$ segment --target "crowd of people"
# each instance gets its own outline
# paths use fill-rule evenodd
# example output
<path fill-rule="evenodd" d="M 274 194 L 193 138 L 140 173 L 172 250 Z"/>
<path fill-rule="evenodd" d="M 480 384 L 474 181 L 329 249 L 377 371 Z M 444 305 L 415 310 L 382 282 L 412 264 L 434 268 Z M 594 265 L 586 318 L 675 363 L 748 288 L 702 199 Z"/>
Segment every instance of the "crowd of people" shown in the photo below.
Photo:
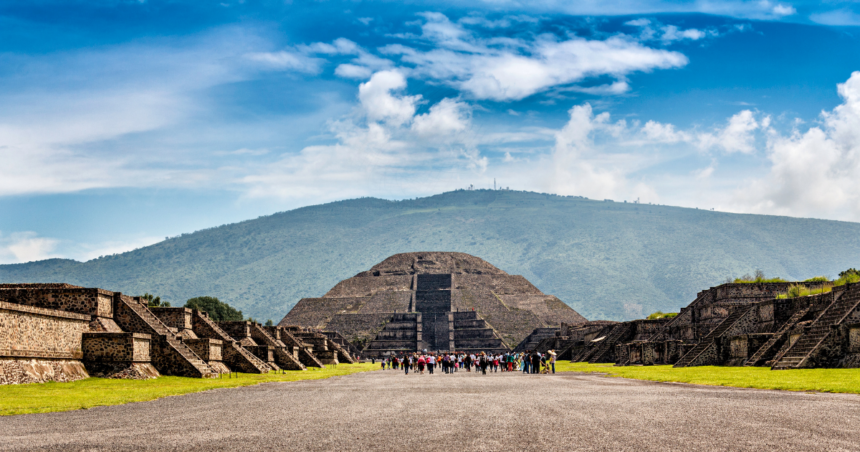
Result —
<path fill-rule="evenodd" d="M 534 351 L 527 351 L 523 353 L 492 353 L 488 354 L 484 352 L 475 353 L 455 352 L 429 352 L 425 351 L 415 353 L 401 353 L 385 357 L 380 359 L 382 370 L 402 370 L 407 376 L 410 372 L 421 374 L 427 373 L 432 375 L 438 369 L 447 374 L 463 371 L 480 373 L 485 376 L 488 372 L 520 372 L 528 374 L 555 373 L 556 352 L 551 350 L 544 354 Z"/>

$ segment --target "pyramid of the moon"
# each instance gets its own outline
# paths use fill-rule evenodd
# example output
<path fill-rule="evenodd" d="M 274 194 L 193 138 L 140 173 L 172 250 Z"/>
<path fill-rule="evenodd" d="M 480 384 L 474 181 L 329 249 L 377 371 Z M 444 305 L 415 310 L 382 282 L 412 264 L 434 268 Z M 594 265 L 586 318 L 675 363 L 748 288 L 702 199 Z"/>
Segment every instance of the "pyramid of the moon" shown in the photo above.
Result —
<path fill-rule="evenodd" d="M 585 318 L 554 296 L 544 294 L 522 276 L 510 275 L 479 258 L 464 253 L 444 252 L 417 252 L 393 255 L 370 269 L 340 282 L 321 298 L 303 298 L 280 322 L 280 326 L 299 326 L 339 332 L 362 350 L 364 356 L 379 355 L 389 352 L 422 350 L 451 351 L 505 350 L 513 348 L 536 328 L 556 327 L 563 323 L 572 324 L 586 322 Z"/>

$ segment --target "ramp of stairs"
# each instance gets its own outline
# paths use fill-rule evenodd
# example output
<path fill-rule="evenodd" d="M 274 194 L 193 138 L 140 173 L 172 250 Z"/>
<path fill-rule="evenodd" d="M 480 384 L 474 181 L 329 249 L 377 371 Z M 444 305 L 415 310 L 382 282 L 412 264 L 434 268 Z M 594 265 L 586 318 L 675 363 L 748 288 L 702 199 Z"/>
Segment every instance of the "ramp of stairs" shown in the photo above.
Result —
<path fill-rule="evenodd" d="M 682 357 L 673 367 L 686 367 L 691 365 L 694 361 L 697 358 L 709 348 L 715 344 L 715 340 L 723 334 L 752 309 L 752 307 L 744 307 L 735 310 L 707 335 L 691 350 Z"/>
<path fill-rule="evenodd" d="M 821 345 L 831 333 L 831 326 L 838 325 L 860 304 L 860 286 L 848 288 L 840 294 L 834 294 L 835 299 L 818 317 L 809 328 L 786 352 L 771 368 L 777 370 L 803 367 L 809 359 L 818 353 Z"/>
<path fill-rule="evenodd" d="M 153 363 L 162 374 L 187 376 L 191 377 L 204 378 L 214 377 L 217 373 L 188 347 L 174 335 L 166 325 L 162 322 L 146 307 L 134 300 L 122 296 L 118 297 L 119 307 L 125 308 L 123 314 L 118 316 L 120 323 L 125 323 L 125 329 L 133 332 L 148 333 L 154 338 L 158 338 L 159 345 L 156 352 L 164 356 L 154 356 Z"/>
<path fill-rule="evenodd" d="M 272 336 L 263 328 L 259 325 L 252 322 L 250 327 L 251 331 L 251 336 L 260 343 L 274 347 L 274 356 L 275 362 L 281 369 L 292 370 L 306 370 L 306 367 L 291 353 L 287 351 L 284 343 L 276 339 Z"/>
<path fill-rule="evenodd" d="M 809 312 L 810 307 L 808 306 L 795 312 L 776 333 L 749 358 L 744 362 L 743 366 L 755 366 L 766 357 L 769 352 L 773 349 L 776 344 L 780 342 L 793 327 Z"/>
<path fill-rule="evenodd" d="M 611 352 L 612 349 L 622 336 L 626 334 L 630 331 L 632 324 L 628 323 L 623 323 L 615 326 L 602 342 L 602 343 L 597 346 L 597 349 L 588 360 L 589 363 L 605 362 L 604 360 L 607 354 Z"/>
<path fill-rule="evenodd" d="M 197 310 L 193 310 L 192 324 L 195 333 L 200 337 L 223 340 L 223 360 L 234 370 L 249 373 L 268 373 L 271 369 L 268 365 L 238 343 L 233 338 L 206 315 Z"/>

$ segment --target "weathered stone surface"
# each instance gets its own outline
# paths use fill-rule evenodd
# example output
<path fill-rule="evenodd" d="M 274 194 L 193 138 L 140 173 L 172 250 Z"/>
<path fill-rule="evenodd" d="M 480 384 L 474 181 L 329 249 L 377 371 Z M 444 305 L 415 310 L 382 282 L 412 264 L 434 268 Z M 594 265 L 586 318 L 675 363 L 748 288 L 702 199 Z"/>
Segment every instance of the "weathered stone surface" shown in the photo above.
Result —
<path fill-rule="evenodd" d="M 562 323 L 583 323 L 585 319 L 557 298 L 543 293 L 521 276 L 510 275 L 479 258 L 462 253 L 432 252 L 395 254 L 368 270 L 339 283 L 321 298 L 304 298 L 285 316 L 280 325 L 338 332 L 365 355 L 425 349 L 434 350 L 507 350 L 527 336 L 536 328 L 558 327 Z M 468 312 L 458 318 L 453 317 Z"/>

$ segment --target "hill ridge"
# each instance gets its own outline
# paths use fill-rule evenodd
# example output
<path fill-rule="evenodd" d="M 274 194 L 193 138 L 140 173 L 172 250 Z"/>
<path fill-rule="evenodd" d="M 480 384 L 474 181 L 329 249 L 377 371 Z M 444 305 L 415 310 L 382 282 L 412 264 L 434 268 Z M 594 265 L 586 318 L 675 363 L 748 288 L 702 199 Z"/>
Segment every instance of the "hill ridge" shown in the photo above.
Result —
<path fill-rule="evenodd" d="M 521 274 L 546 293 L 553 293 L 589 319 L 621 320 L 639 317 L 657 310 L 672 311 L 688 304 L 697 291 L 759 268 L 768 274 L 795 280 L 858 266 L 860 224 L 843 221 L 732 213 L 671 206 L 601 201 L 578 197 L 505 190 L 459 190 L 421 198 L 398 200 L 364 197 L 304 207 L 180 235 L 140 249 L 83 262 L 60 258 L 21 264 L 0 265 L 0 282 L 63 282 L 139 294 L 150 291 L 175 304 L 197 295 L 214 295 L 257 318 L 279 320 L 300 298 L 321 296 L 338 281 L 354 275 L 393 254 L 415 251 L 454 251 L 475 255 L 511 274 Z"/>

